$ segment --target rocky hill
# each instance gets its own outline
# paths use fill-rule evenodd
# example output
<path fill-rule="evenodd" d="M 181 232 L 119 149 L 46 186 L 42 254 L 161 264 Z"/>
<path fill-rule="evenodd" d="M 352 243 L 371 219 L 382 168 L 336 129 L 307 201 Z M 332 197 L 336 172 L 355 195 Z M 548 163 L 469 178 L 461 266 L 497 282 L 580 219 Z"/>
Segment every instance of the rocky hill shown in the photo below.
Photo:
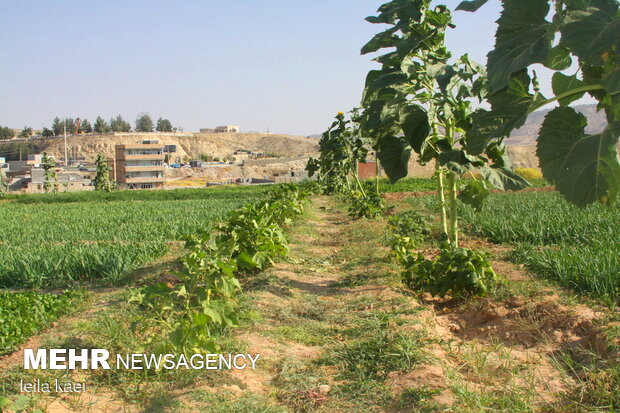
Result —
<path fill-rule="evenodd" d="M 116 144 L 130 144 L 145 140 L 158 140 L 161 144 L 178 146 L 176 156 L 183 158 L 187 156 L 191 159 L 196 159 L 205 154 L 210 156 L 221 157 L 232 154 L 235 150 L 242 149 L 284 156 L 296 156 L 314 153 L 318 151 L 318 141 L 304 137 L 278 134 L 244 133 L 225 133 L 211 134 L 189 133 L 118 133 L 105 135 L 84 135 L 70 136 L 67 141 L 70 157 L 74 150 L 78 157 L 83 157 L 89 162 L 93 162 L 98 152 L 110 157 L 113 156 Z M 36 147 L 37 152 L 46 152 L 59 158 L 64 156 L 64 138 L 54 138 L 50 139 L 29 141 L 28 144 Z"/>

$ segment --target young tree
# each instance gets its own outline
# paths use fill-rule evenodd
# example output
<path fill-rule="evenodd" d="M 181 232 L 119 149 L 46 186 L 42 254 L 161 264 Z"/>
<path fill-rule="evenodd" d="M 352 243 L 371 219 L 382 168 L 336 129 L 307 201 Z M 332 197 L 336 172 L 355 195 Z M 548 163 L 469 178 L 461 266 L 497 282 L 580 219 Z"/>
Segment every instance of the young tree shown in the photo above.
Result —
<path fill-rule="evenodd" d="M 167 119 L 162 119 L 161 117 L 157 120 L 157 124 L 156 129 L 159 132 L 172 132 L 173 128 L 171 122 Z"/>
<path fill-rule="evenodd" d="M 54 193 L 58 191 L 57 185 L 58 183 L 57 176 L 55 168 L 56 167 L 56 163 L 54 159 L 48 156 L 44 151 L 42 159 L 42 164 L 44 171 L 44 179 L 45 177 L 44 185 L 44 189 L 46 193 L 53 191 Z"/>
<path fill-rule="evenodd" d="M 363 54 L 389 48 L 397 49 L 375 59 L 382 64 L 382 69 L 369 71 L 363 96 L 365 135 L 375 137 L 377 153 L 387 174 L 393 182 L 407 175 L 410 153 L 416 152 L 422 165 L 434 160 L 438 182 L 438 195 L 441 211 L 442 230 L 451 246 L 458 247 L 457 198 L 479 209 L 491 186 L 501 190 L 518 190 L 528 184 L 511 170 L 502 142 L 483 142 L 476 152 L 472 148 L 470 131 L 473 121 L 474 104 L 483 101 L 487 94 L 485 68 L 471 61 L 466 54 L 452 63 L 450 53 L 445 45 L 445 31 L 453 26 L 450 12 L 444 5 L 431 8 L 429 0 L 416 3 L 416 13 L 407 2 L 385 4 L 379 9 L 380 15 L 367 18 L 368 22 L 387 24 L 391 27 L 375 36 L 362 49 Z M 471 181 L 459 196 L 458 179 L 468 171 L 478 171 L 484 179 Z M 507 100 L 511 96 L 500 96 Z"/>
<path fill-rule="evenodd" d="M 13 130 L 13 129 L 6 127 L 0 127 L 0 140 L 12 139 L 15 135 L 15 133 Z"/>
<path fill-rule="evenodd" d="M 20 138 L 27 138 L 33 135 L 33 131 L 31 127 L 29 127 L 25 126 L 22 130 L 18 136 Z"/>
<path fill-rule="evenodd" d="M 124 120 L 120 114 L 115 118 L 112 118 L 110 122 L 110 130 L 113 132 L 129 132 L 131 131 L 131 127 L 129 123 Z"/>
<path fill-rule="evenodd" d="M 102 117 L 98 116 L 96 119 L 94 126 L 94 132 L 97 133 L 101 134 L 109 132 L 110 129 L 108 124 Z"/>
<path fill-rule="evenodd" d="M 136 120 L 136 125 L 135 130 L 138 132 L 152 132 L 154 127 L 152 119 L 149 114 L 145 113 L 141 113 Z"/>
<path fill-rule="evenodd" d="M 354 114 L 351 120 L 346 120 L 343 112 L 339 112 L 331 126 L 323 135 L 319 142 L 320 148 L 320 155 L 319 159 L 309 158 L 306 168 L 311 178 L 316 173 L 324 191 L 328 194 L 337 193 L 346 193 L 351 192 L 352 188 L 350 177 L 354 178 L 358 190 L 365 196 L 364 188 L 359 181 L 357 168 L 359 162 L 365 161 L 367 153 L 363 140 L 359 137 Z"/>
<path fill-rule="evenodd" d="M 93 128 L 89 121 L 86 119 L 84 119 L 81 123 L 80 129 L 79 132 L 84 133 L 91 133 L 93 132 Z"/>
<path fill-rule="evenodd" d="M 95 185 L 95 189 L 100 191 L 111 192 L 113 188 L 112 183 L 109 178 L 109 173 L 111 169 L 108 165 L 105 157 L 102 153 L 98 153 L 96 160 L 96 175 L 94 181 Z"/>

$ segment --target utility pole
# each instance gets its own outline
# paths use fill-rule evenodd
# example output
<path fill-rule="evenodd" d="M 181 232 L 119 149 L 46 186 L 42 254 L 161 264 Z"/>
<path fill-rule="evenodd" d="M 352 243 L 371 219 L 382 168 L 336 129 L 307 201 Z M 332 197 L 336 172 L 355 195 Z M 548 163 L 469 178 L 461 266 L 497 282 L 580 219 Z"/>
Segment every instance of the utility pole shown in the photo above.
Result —
<path fill-rule="evenodd" d="M 67 145 L 67 141 L 66 122 L 66 118 L 63 124 L 64 126 L 64 154 L 65 166 L 68 166 L 68 162 Z"/>

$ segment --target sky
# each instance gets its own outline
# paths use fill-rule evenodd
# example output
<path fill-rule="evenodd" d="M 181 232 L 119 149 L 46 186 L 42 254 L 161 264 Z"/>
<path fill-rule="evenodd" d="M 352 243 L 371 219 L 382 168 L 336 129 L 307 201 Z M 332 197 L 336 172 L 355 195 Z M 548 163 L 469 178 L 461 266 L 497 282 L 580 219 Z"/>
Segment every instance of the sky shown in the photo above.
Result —
<path fill-rule="evenodd" d="M 385 27 L 364 22 L 364 17 L 375 14 L 381 0 L 241 0 L 230 2 L 207 0 L 164 1 L 160 0 L 108 0 L 104 2 L 88 0 L 32 0 L 26 1 L 0 0 L 0 125 L 17 129 L 51 127 L 53 117 L 88 118 L 92 124 L 98 115 L 107 119 L 120 114 L 133 125 L 138 114 L 145 112 L 155 119 L 162 116 L 187 131 L 223 125 L 238 125 L 242 130 L 307 135 L 320 133 L 327 128 L 337 111 L 347 111 L 359 104 L 367 71 L 380 67 L 369 55 L 361 56 L 358 51 L 373 35 Z M 499 1 L 491 1 L 476 13 L 454 12 L 457 28 L 448 32 L 447 43 L 455 56 L 468 53 L 473 60 L 483 63 L 494 42 L 495 21 L 499 16 Z M 460 1 L 447 0 L 442 3 L 454 9 Z M 548 91 L 546 77 L 543 72 L 543 92 Z"/>

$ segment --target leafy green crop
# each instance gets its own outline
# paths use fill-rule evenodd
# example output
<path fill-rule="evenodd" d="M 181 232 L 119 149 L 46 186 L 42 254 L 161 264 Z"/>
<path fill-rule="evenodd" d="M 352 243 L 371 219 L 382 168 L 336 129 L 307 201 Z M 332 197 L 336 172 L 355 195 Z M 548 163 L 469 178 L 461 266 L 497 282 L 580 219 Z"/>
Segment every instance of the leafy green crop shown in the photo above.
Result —
<path fill-rule="evenodd" d="M 46 294 L 35 292 L 14 292 L 0 291 L 0 355 L 13 351 L 20 344 L 26 339 L 42 330 L 59 317 L 75 308 L 75 304 L 84 297 L 84 293 L 76 291 L 67 291 L 61 294 Z"/>
<path fill-rule="evenodd" d="M 165 253 L 169 241 L 179 240 L 225 218 L 228 212 L 252 200 L 258 199 L 265 190 L 264 186 L 259 190 L 254 188 L 159 191 L 133 191 L 76 193 L 28 196 L 3 204 L 0 225 L 0 286 L 20 287 L 63 286 L 70 285 L 77 281 L 103 280 L 107 282 L 117 282 L 129 272 Z"/>
<path fill-rule="evenodd" d="M 516 245 L 515 259 L 526 264 L 531 270 L 562 285 L 580 292 L 586 292 L 616 303 L 620 294 L 620 227 L 620 206 L 604 206 L 598 203 L 579 208 L 569 203 L 556 193 L 520 193 L 490 196 L 490 202 L 486 203 L 480 212 L 476 213 L 466 206 L 462 206 L 462 217 L 468 223 L 469 231 L 497 243 L 510 243 Z M 426 202 L 431 209 L 436 202 Z"/>
<path fill-rule="evenodd" d="M 485 295 L 489 287 L 497 281 L 497 277 L 487 256 L 483 253 L 465 248 L 455 248 L 449 247 L 442 250 L 438 256 L 432 259 L 427 259 L 421 254 L 412 254 L 404 257 L 402 261 L 405 268 L 401 276 L 404 283 L 413 289 L 420 291 L 426 291 L 434 295 L 444 296 L 450 292 L 453 296 L 472 295 Z"/>
<path fill-rule="evenodd" d="M 287 243 L 282 226 L 289 222 L 292 217 L 303 212 L 303 204 L 309 192 L 297 185 L 282 185 L 271 191 L 268 199 L 247 205 L 230 213 L 227 221 L 214 232 L 206 231 L 199 235 L 190 236 L 187 240 L 188 254 L 181 258 L 182 270 L 175 273 L 179 281 L 173 284 L 158 283 L 133 292 L 131 300 L 149 311 L 140 329 L 148 336 L 147 343 L 155 345 L 159 352 L 217 351 L 219 347 L 216 338 L 227 329 L 237 325 L 236 295 L 242 289 L 236 275 L 262 269 L 272 264 L 274 259 L 287 253 Z"/>
<path fill-rule="evenodd" d="M 422 240 L 430 235 L 431 231 L 431 226 L 433 219 L 432 215 L 424 215 L 414 210 L 409 210 L 389 217 L 387 225 L 387 236 L 391 249 L 391 255 L 395 257 L 397 261 L 402 262 L 413 252 Z"/>

